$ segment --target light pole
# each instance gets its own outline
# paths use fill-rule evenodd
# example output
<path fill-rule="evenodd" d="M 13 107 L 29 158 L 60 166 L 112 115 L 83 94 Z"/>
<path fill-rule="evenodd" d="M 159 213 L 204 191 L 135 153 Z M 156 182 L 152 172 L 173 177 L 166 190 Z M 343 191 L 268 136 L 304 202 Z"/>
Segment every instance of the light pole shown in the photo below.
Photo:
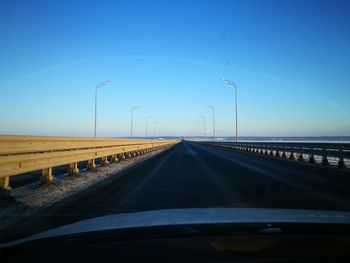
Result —
<path fill-rule="evenodd" d="M 161 125 L 159 126 L 158 137 L 161 137 L 161 132 L 162 126 Z"/>
<path fill-rule="evenodd" d="M 230 80 L 225 80 L 223 77 L 222 79 L 224 83 L 225 84 L 230 85 L 234 87 L 235 101 L 235 110 L 236 120 L 235 118 L 236 122 L 236 142 L 238 142 L 238 125 L 237 108 L 237 90 L 236 83 L 234 81 Z"/>
<path fill-rule="evenodd" d="M 112 81 L 108 80 L 103 82 L 102 82 L 96 85 L 95 92 L 95 113 L 94 130 L 94 136 L 96 139 L 96 134 L 97 118 L 97 94 L 98 88 L 105 86 L 107 86 Z"/>
<path fill-rule="evenodd" d="M 196 137 L 197 131 L 197 127 L 195 123 L 194 128 L 194 137 Z"/>
<path fill-rule="evenodd" d="M 154 122 L 154 136 L 156 139 L 156 125 L 160 122 L 156 121 L 158 122 Z"/>
<path fill-rule="evenodd" d="M 148 121 L 152 116 L 151 115 L 147 117 L 146 120 L 146 137 L 148 137 Z"/>
<path fill-rule="evenodd" d="M 133 137 L 133 116 L 134 110 L 138 109 L 140 107 L 138 106 L 133 106 L 131 109 L 131 137 Z"/>
<path fill-rule="evenodd" d="M 203 128 L 203 134 L 205 138 L 206 135 L 206 124 L 205 117 L 202 115 L 198 116 L 203 120 L 203 126 L 204 130 Z"/>
<path fill-rule="evenodd" d="M 199 138 L 201 135 L 201 126 L 199 121 L 195 122 L 198 124 L 198 129 L 199 127 L 198 134 Z"/>
<path fill-rule="evenodd" d="M 208 107 L 212 110 L 213 124 L 213 137 L 215 140 L 215 109 L 212 105 L 208 105 Z"/>

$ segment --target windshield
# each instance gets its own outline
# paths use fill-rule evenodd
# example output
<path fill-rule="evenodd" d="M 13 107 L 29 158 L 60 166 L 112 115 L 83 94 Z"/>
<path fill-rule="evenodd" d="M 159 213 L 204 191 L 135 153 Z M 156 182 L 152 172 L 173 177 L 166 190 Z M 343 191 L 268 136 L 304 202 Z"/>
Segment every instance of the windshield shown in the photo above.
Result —
<path fill-rule="evenodd" d="M 350 3 L 346 1 L 288 1 L 227 1 L 221 0 L 171 1 L 49 1 L 1 0 L 0 5 L 0 97 L 0 243 L 25 237 L 61 226 L 101 216 L 170 209 L 209 209 L 212 221 L 221 214 L 214 209 L 259 209 L 249 215 L 259 214 L 261 208 L 275 218 L 292 209 L 304 212 L 350 212 Z M 288 212 L 288 220 L 293 220 L 293 213 Z"/>

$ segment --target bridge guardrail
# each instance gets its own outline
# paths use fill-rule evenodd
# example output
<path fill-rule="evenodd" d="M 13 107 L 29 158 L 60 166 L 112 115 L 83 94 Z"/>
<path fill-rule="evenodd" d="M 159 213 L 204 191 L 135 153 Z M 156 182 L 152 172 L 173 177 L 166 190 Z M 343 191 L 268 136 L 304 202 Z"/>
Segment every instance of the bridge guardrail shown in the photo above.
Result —
<path fill-rule="evenodd" d="M 161 148 L 172 145 L 179 141 L 173 140 L 149 140 L 90 138 L 49 137 L 33 136 L 0 136 L 0 189 L 10 190 L 10 177 L 33 171 L 42 170 L 41 183 L 48 183 L 53 182 L 52 167 L 69 164 L 69 174 L 75 174 L 79 173 L 78 162 L 84 161 L 88 161 L 87 169 L 92 170 L 96 169 L 95 159 L 100 158 L 102 165 L 148 152 Z"/>
<path fill-rule="evenodd" d="M 328 157 L 334 157 L 338 159 L 338 167 L 342 168 L 346 167 L 344 160 L 346 159 L 350 159 L 350 143 L 293 143 L 285 142 L 281 143 L 277 142 L 212 142 L 205 142 L 205 143 L 213 145 L 232 148 L 239 151 L 253 152 L 255 153 L 279 157 L 292 160 L 296 159 L 303 162 L 305 155 L 307 156 L 310 163 L 315 163 L 315 156 L 320 156 L 322 159 L 321 165 L 329 165 Z"/>

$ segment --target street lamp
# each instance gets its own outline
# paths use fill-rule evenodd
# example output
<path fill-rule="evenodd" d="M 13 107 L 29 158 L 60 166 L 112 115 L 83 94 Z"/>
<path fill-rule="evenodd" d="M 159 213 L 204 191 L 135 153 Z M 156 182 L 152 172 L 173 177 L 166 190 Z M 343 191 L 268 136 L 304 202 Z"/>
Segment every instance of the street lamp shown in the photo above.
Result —
<path fill-rule="evenodd" d="M 204 126 L 203 132 L 204 138 L 206 135 L 206 124 L 205 117 L 203 115 L 199 115 L 199 116 L 203 121 L 203 128 Z"/>
<path fill-rule="evenodd" d="M 158 122 L 154 122 L 154 136 L 156 139 L 156 125 L 160 122 L 156 121 Z"/>
<path fill-rule="evenodd" d="M 201 126 L 199 121 L 195 122 L 198 124 L 198 129 L 199 127 L 198 134 L 199 138 L 201 135 Z"/>
<path fill-rule="evenodd" d="M 160 124 L 159 128 L 158 137 L 161 137 L 161 132 L 162 126 Z"/>
<path fill-rule="evenodd" d="M 107 86 L 112 81 L 108 80 L 103 82 L 102 82 L 96 85 L 95 92 L 95 113 L 94 130 L 94 136 L 96 139 L 96 133 L 97 117 L 97 94 L 98 88 L 105 86 Z"/>
<path fill-rule="evenodd" d="M 151 115 L 147 117 L 146 120 L 146 137 L 148 137 L 148 121 L 152 116 Z"/>
<path fill-rule="evenodd" d="M 225 80 L 223 77 L 222 79 L 224 83 L 225 84 L 230 85 L 234 87 L 235 101 L 235 107 L 236 123 L 236 142 L 238 142 L 238 125 L 237 108 L 237 90 L 236 83 L 234 81 L 230 80 Z"/>
<path fill-rule="evenodd" d="M 213 137 L 215 140 L 215 108 L 211 105 L 206 105 L 212 110 L 213 124 Z"/>
<path fill-rule="evenodd" d="M 133 116 L 134 110 L 138 109 L 139 107 L 140 106 L 135 106 L 131 108 L 131 138 L 133 135 Z"/>

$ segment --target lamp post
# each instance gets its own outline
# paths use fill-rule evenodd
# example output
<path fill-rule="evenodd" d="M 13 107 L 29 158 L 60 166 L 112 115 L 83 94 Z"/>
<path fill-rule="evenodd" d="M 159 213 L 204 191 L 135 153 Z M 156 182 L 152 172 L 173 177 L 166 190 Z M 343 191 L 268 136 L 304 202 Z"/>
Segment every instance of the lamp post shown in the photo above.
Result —
<path fill-rule="evenodd" d="M 198 124 L 198 129 L 199 127 L 198 131 L 198 135 L 200 138 L 201 134 L 201 126 L 199 121 L 195 122 Z"/>
<path fill-rule="evenodd" d="M 159 126 L 158 137 L 161 137 L 161 132 L 162 126 L 161 125 Z"/>
<path fill-rule="evenodd" d="M 154 122 L 154 136 L 156 139 L 156 125 L 160 122 L 156 121 L 158 122 Z"/>
<path fill-rule="evenodd" d="M 138 109 L 140 107 L 138 106 L 133 106 L 131 109 L 131 137 L 133 137 L 133 116 L 134 110 Z"/>
<path fill-rule="evenodd" d="M 94 136 L 96 139 L 96 134 L 97 118 L 97 92 L 100 87 L 107 86 L 112 81 L 108 80 L 103 82 L 102 82 L 96 85 L 95 92 L 95 113 L 94 130 Z"/>
<path fill-rule="evenodd" d="M 205 138 L 206 134 L 206 121 L 204 116 L 202 115 L 198 116 L 203 120 L 203 135 Z"/>
<path fill-rule="evenodd" d="M 230 80 L 225 80 L 223 77 L 222 79 L 224 83 L 225 84 L 230 85 L 234 87 L 235 103 L 235 113 L 236 119 L 235 117 L 236 127 L 236 142 L 238 142 L 238 124 L 237 109 L 238 105 L 237 107 L 237 90 L 236 83 L 234 81 Z"/>
<path fill-rule="evenodd" d="M 148 137 L 148 121 L 152 116 L 151 115 L 147 117 L 146 120 L 146 137 Z"/>
<path fill-rule="evenodd" d="M 208 105 L 208 106 L 212 111 L 212 115 L 213 121 L 212 119 L 213 125 L 213 138 L 215 138 L 215 109 L 212 105 Z"/>

